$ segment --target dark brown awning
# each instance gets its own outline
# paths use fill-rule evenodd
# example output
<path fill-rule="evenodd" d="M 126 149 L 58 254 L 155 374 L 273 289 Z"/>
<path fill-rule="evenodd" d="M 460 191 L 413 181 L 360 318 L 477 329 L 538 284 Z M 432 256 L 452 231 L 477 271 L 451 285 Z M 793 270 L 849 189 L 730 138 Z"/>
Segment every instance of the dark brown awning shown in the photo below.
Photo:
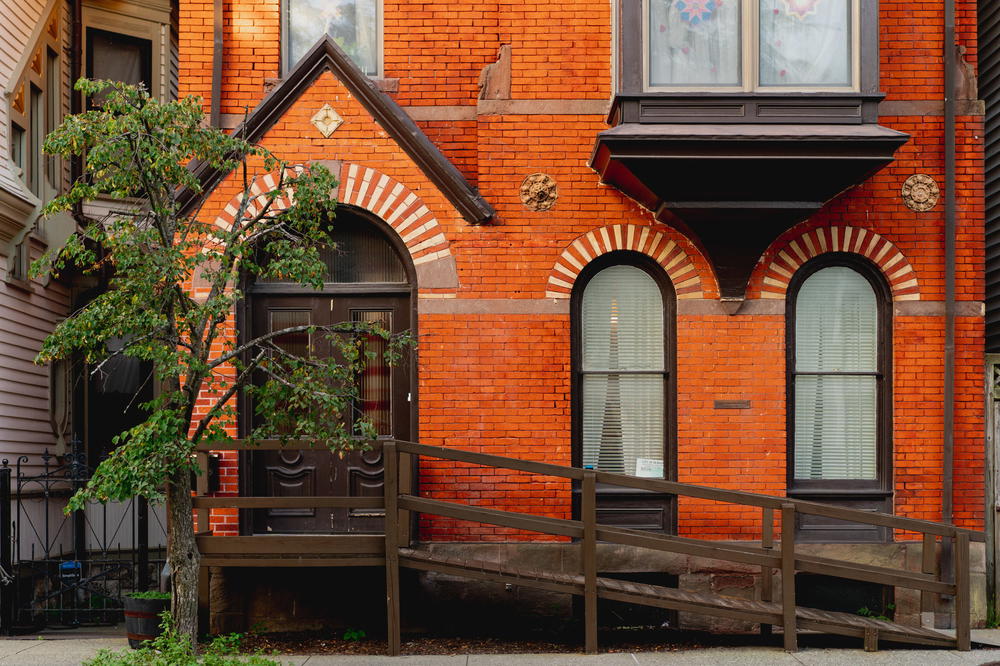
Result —
<path fill-rule="evenodd" d="M 605 183 L 613 185 L 673 225 L 682 227 L 704 250 L 715 267 L 723 298 L 742 300 L 750 274 L 761 253 L 783 231 L 814 213 L 837 195 L 862 182 L 893 160 L 894 152 L 910 138 L 906 134 L 874 124 L 651 124 L 625 123 L 600 133 L 590 163 Z"/>

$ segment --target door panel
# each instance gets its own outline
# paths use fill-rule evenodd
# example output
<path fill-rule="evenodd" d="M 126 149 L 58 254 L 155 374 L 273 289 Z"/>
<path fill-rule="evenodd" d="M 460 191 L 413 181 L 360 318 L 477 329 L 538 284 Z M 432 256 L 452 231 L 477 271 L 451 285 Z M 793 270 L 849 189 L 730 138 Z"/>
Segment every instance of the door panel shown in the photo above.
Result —
<path fill-rule="evenodd" d="M 369 451 L 340 454 L 324 450 L 286 451 L 258 451 L 251 454 L 253 493 L 259 496 L 383 496 L 383 463 L 380 445 Z M 261 296 L 253 299 L 252 335 L 306 323 L 326 325 L 344 321 L 380 322 L 388 330 L 397 334 L 410 326 L 410 301 L 408 295 L 372 296 L 327 294 L 316 296 Z M 359 399 L 354 412 L 370 418 L 375 425 L 380 439 L 408 439 L 410 421 L 408 393 L 410 382 L 408 368 L 403 363 L 390 368 L 381 357 L 385 345 L 377 340 L 371 341 L 377 356 L 359 378 Z M 381 531 L 384 518 L 383 510 L 363 509 L 274 509 L 253 511 L 253 532 L 260 533 L 359 533 Z M 279 339 L 280 346 L 296 353 L 330 354 L 330 349 L 319 340 L 309 340 L 307 334 L 293 334 Z"/>
<path fill-rule="evenodd" d="M 302 451 L 277 451 L 265 468 L 267 495 L 273 497 L 287 497 L 314 496 L 316 492 L 317 469 L 315 465 L 305 464 Z M 268 508 L 268 515 L 272 517 L 295 516 L 315 517 L 316 512 L 315 508 Z"/>

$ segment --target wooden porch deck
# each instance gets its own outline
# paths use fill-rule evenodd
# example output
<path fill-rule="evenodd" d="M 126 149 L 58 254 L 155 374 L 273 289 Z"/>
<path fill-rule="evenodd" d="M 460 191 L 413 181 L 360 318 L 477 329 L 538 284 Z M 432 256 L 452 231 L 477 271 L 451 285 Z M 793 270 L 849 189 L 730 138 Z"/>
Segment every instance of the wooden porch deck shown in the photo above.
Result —
<path fill-rule="evenodd" d="M 199 596 L 205 628 L 209 611 L 209 567 L 383 566 L 386 571 L 389 654 L 400 654 L 399 567 L 405 567 L 583 596 L 584 602 L 584 642 L 587 653 L 597 652 L 597 599 L 614 600 L 783 627 L 785 650 L 796 651 L 798 630 L 804 629 L 862 638 L 866 649 L 876 650 L 879 640 L 970 650 L 969 541 L 984 541 L 984 534 L 947 525 L 796 500 L 588 470 L 398 441 L 384 443 L 385 489 L 383 498 L 317 497 L 206 497 L 207 475 L 200 475 L 194 504 L 200 525 L 207 525 L 209 508 L 227 507 L 245 509 L 323 507 L 385 508 L 386 515 L 384 535 L 264 535 L 229 537 L 203 534 L 196 537 L 202 557 Z M 410 471 L 421 456 L 520 471 L 577 481 L 581 488 L 581 520 L 569 520 L 491 509 L 421 497 L 412 490 Z M 759 508 L 762 513 L 763 536 L 759 546 L 722 543 L 601 525 L 596 518 L 596 488 L 597 482 Z M 422 513 L 573 538 L 580 551 L 581 571 L 574 573 L 533 569 L 512 569 L 495 562 L 455 559 L 410 548 L 411 514 Z M 762 574 L 757 601 L 598 577 L 596 547 L 599 541 L 759 566 Z M 794 573 L 807 572 L 920 590 L 922 610 L 932 610 L 936 594 L 954 596 L 955 635 L 846 613 L 835 613 L 795 605 Z M 919 533 L 923 541 L 923 562 L 919 572 L 814 556 L 796 551 L 794 528 L 796 512 Z M 939 540 L 954 543 L 954 572 L 938 572 L 935 556 Z M 243 441 L 199 447 L 199 462 L 206 470 L 208 451 L 250 449 Z M 781 601 L 771 599 L 773 571 L 781 571 Z M 782 527 L 782 540 L 774 540 L 775 517 Z M 279 442 L 263 442 L 261 448 L 281 449 Z M 310 443 L 294 442 L 287 448 L 306 449 Z"/>

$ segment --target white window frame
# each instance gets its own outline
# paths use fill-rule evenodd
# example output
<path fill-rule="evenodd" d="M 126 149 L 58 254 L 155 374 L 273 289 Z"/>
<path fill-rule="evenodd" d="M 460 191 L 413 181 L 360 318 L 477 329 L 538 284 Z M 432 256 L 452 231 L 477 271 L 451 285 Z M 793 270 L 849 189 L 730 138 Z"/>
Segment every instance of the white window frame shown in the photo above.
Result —
<path fill-rule="evenodd" d="M 84 60 L 83 72 L 87 71 L 88 27 L 149 41 L 151 45 L 151 70 L 150 95 L 162 102 L 167 102 L 169 93 L 170 13 L 169 3 L 152 0 L 128 2 L 108 2 L 100 0 L 85 0 L 82 10 L 81 55 Z"/>
<path fill-rule="evenodd" d="M 643 89 L 648 92 L 682 92 L 757 93 L 860 92 L 861 78 L 861 0 L 851 0 L 851 38 L 852 60 L 851 72 L 852 84 L 847 86 L 768 86 L 759 84 L 759 0 L 735 0 L 740 3 L 741 37 L 741 75 L 742 85 L 732 86 L 693 85 L 653 86 L 649 83 L 649 23 L 650 0 L 642 0 L 642 73 Z"/>
<path fill-rule="evenodd" d="M 280 43 L 281 53 L 280 57 L 282 76 L 287 76 L 297 63 L 291 61 L 291 51 L 288 31 L 290 6 L 288 0 L 281 0 L 280 23 L 281 45 Z M 364 73 L 371 79 L 379 79 L 384 77 L 384 25 L 383 0 L 376 0 L 376 72 L 372 74 Z"/>

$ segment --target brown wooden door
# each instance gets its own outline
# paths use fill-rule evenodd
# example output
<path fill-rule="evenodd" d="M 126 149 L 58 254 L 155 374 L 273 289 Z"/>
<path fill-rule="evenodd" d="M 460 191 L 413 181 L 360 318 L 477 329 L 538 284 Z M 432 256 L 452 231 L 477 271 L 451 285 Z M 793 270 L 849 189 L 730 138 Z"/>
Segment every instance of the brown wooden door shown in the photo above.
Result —
<path fill-rule="evenodd" d="M 341 455 L 327 450 L 283 451 L 258 451 L 251 455 L 253 491 L 256 496 L 381 496 L 383 492 L 383 462 L 380 447 L 376 445 L 372 450 Z M 252 311 L 252 335 L 286 327 L 305 324 L 325 325 L 345 321 L 381 322 L 391 332 L 400 332 L 410 328 L 410 303 L 408 295 L 271 295 L 254 297 Z M 360 411 L 373 421 L 381 439 L 408 439 L 410 424 L 410 377 L 406 363 L 389 368 L 379 355 L 359 377 Z M 269 509 L 253 511 L 253 532 L 258 533 L 360 533 L 381 531 L 384 517 L 380 509 Z M 329 354 L 319 340 L 310 340 L 308 334 L 304 333 L 277 340 L 278 344 L 298 353 Z"/>

